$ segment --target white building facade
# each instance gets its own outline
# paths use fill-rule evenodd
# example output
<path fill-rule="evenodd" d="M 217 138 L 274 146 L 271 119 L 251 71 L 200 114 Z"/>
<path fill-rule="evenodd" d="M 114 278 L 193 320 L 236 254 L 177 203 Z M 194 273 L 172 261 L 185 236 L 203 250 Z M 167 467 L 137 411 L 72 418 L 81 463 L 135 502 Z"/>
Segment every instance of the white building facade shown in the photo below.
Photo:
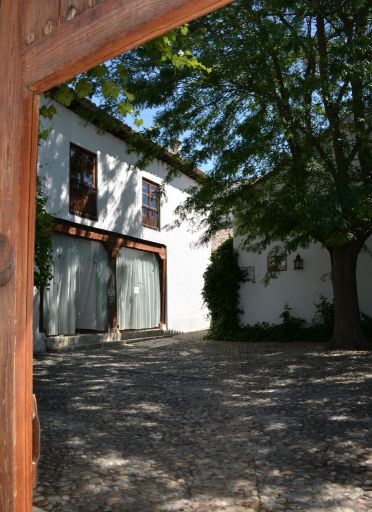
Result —
<path fill-rule="evenodd" d="M 333 294 L 331 279 L 331 266 L 329 252 L 318 243 L 314 243 L 306 249 L 299 249 L 296 253 L 288 255 L 276 277 L 270 281 L 266 287 L 263 281 L 270 265 L 270 248 L 260 254 L 252 253 L 243 250 L 241 246 L 242 238 L 234 237 L 234 246 L 239 256 L 239 266 L 246 269 L 248 274 L 248 281 L 241 284 L 240 295 L 240 304 L 242 311 L 241 321 L 243 325 L 253 325 L 259 322 L 266 322 L 277 324 L 281 322 L 280 316 L 287 304 L 292 309 L 291 315 L 305 319 L 308 323 L 313 320 L 315 312 L 315 305 L 319 303 L 322 295 L 332 302 Z M 372 317 L 372 259 L 370 253 L 372 249 L 372 238 L 368 238 L 366 249 L 360 253 L 357 268 L 357 280 L 360 311 Z M 294 263 L 297 257 L 297 265 Z"/>
<path fill-rule="evenodd" d="M 165 229 L 175 221 L 175 210 L 187 197 L 189 188 L 196 185 L 201 171 L 180 175 L 164 187 L 164 194 L 160 194 L 160 188 L 167 173 L 170 154 L 164 151 L 164 159 L 155 160 L 143 170 L 137 167 L 138 155 L 129 151 L 125 138 L 130 130 L 123 125 L 123 136 L 99 130 L 92 124 L 85 121 L 73 110 L 55 104 L 57 113 L 51 122 L 51 134 L 39 147 L 38 174 L 42 179 L 48 198 L 47 210 L 53 215 L 55 222 L 53 237 L 54 257 L 54 277 L 48 289 L 44 290 L 40 308 L 35 304 L 35 331 L 41 331 L 47 336 L 70 336 L 80 332 L 101 332 L 162 327 L 176 331 L 190 331 L 208 328 L 207 312 L 202 301 L 203 274 L 209 262 L 210 246 L 195 247 L 200 235 L 185 223 L 174 229 Z M 84 103 L 83 108 L 91 108 Z"/>

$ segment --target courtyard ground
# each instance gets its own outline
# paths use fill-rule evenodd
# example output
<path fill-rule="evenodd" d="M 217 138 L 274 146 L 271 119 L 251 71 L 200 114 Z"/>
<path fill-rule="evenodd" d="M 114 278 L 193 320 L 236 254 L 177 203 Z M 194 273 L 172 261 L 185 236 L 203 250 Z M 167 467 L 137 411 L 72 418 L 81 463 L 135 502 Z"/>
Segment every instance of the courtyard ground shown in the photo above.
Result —
<path fill-rule="evenodd" d="M 202 332 L 159 340 L 144 341 L 128 346 L 108 346 L 100 349 L 39 356 L 35 363 L 35 385 L 42 428 L 42 454 L 34 503 L 46 511 L 66 512 L 95 511 L 146 512 L 187 511 L 210 512 L 294 511 L 363 512 L 372 511 L 372 433 L 371 424 L 372 402 L 372 352 L 326 352 L 323 345 L 272 343 L 219 343 L 202 341 Z"/>

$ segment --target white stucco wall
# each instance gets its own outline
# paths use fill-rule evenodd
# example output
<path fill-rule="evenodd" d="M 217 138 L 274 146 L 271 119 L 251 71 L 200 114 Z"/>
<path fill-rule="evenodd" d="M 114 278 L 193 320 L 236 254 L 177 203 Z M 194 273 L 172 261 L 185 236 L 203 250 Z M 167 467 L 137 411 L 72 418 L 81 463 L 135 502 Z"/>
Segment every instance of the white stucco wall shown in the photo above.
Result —
<path fill-rule="evenodd" d="M 189 331 L 207 328 L 209 324 L 201 296 L 203 281 L 202 276 L 210 258 L 210 246 L 194 248 L 194 244 L 201 234 L 191 232 L 187 223 L 169 232 L 163 228 L 175 219 L 174 209 L 188 197 L 186 190 L 196 183 L 184 174 L 165 187 L 166 194 L 161 203 L 161 227 L 160 232 L 141 225 L 142 200 L 142 176 L 160 184 L 168 171 L 164 163 L 155 160 L 144 172 L 136 167 L 137 156 L 133 153 L 129 154 L 126 143 L 108 133 L 98 133 L 96 127 L 84 121 L 71 111 L 56 104 L 57 112 L 51 123 L 52 129 L 47 141 L 41 143 L 39 150 L 39 158 L 38 175 L 43 177 L 49 198 L 48 209 L 54 216 L 74 222 L 166 245 L 168 258 L 167 275 L 167 328 L 179 331 Z M 71 142 L 97 154 L 98 221 L 93 221 L 69 213 L 69 148 Z"/>
<path fill-rule="evenodd" d="M 267 256 L 271 248 L 269 248 L 261 254 L 248 253 L 241 249 L 241 240 L 238 236 L 234 240 L 234 245 L 239 253 L 239 267 L 255 266 L 255 283 L 247 282 L 242 284 L 240 292 L 243 324 L 253 324 L 264 321 L 274 323 L 280 323 L 280 316 L 286 303 L 292 308 L 292 315 L 301 317 L 310 322 L 313 318 L 315 311 L 315 305 L 323 295 L 332 301 L 333 294 L 330 276 L 331 268 L 329 254 L 320 244 L 313 244 L 309 248 L 299 250 L 287 257 L 287 270 L 282 272 L 266 286 L 262 282 L 267 270 Z M 372 316 L 372 257 L 366 252 L 362 252 L 358 260 L 357 275 L 359 299 L 361 311 Z M 294 259 L 299 252 L 304 261 L 304 270 L 294 270 Z M 372 250 L 372 237 L 367 242 L 368 247 Z"/>

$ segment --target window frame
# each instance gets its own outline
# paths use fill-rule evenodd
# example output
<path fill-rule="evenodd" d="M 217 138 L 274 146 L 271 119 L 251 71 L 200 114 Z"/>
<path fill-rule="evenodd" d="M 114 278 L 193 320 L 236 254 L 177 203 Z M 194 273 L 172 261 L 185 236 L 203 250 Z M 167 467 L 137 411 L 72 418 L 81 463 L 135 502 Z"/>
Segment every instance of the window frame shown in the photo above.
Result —
<path fill-rule="evenodd" d="M 270 250 L 267 256 L 267 271 L 270 272 L 283 272 L 287 271 L 287 256 L 285 256 L 279 261 L 275 261 L 275 257 L 273 253 L 273 250 Z"/>
<path fill-rule="evenodd" d="M 160 231 L 161 222 L 160 193 L 160 186 L 159 184 L 148 179 L 142 176 L 141 187 L 141 201 L 142 207 L 141 205 L 142 226 L 152 229 Z M 157 224 L 156 226 L 150 223 L 151 222 L 146 222 L 146 218 L 143 211 L 144 207 L 148 212 L 156 212 L 157 216 Z M 150 198 L 151 200 L 151 186 L 156 187 L 156 200 L 157 208 L 152 208 Z M 145 183 L 149 185 L 149 193 L 143 192 L 143 184 Z M 144 204 L 144 194 L 149 198 L 149 205 Z"/>
<path fill-rule="evenodd" d="M 70 142 L 69 151 L 69 213 L 84 218 L 88 218 L 92 220 L 98 220 L 98 213 L 97 209 L 98 205 L 97 168 L 97 154 L 80 146 L 76 143 Z M 84 154 L 90 157 L 93 157 L 94 163 L 92 171 L 92 179 L 93 183 L 91 186 L 84 183 L 84 176 L 82 166 L 79 170 L 80 177 L 79 182 L 80 185 L 84 185 L 93 191 L 94 191 L 94 208 L 95 214 L 93 214 L 88 211 L 84 211 L 84 209 L 78 209 L 73 207 L 71 199 L 73 195 L 72 188 L 73 180 L 77 180 L 72 176 L 71 153 L 72 149 L 79 152 L 80 154 Z M 84 199 L 88 199 L 88 194 L 86 194 Z"/>

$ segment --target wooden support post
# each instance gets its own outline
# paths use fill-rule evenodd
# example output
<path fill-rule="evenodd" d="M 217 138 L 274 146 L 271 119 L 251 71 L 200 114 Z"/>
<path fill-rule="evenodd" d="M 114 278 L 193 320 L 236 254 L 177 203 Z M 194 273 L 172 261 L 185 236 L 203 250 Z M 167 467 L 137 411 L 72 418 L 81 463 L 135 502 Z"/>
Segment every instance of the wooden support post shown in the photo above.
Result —
<path fill-rule="evenodd" d="M 117 332 L 119 329 L 118 323 L 117 304 L 117 294 L 116 273 L 116 269 L 117 255 L 109 254 L 108 262 L 109 266 L 108 296 L 109 328 L 109 332 Z"/>
<path fill-rule="evenodd" d="M 160 318 L 160 322 L 165 328 L 167 321 L 166 323 L 167 300 L 167 260 L 166 249 L 161 253 L 159 255 L 160 261 L 161 295 L 161 305 Z"/>
<path fill-rule="evenodd" d="M 105 244 L 107 248 L 108 252 L 109 277 L 108 286 L 108 308 L 109 318 L 108 320 L 110 333 L 119 335 L 118 317 L 117 310 L 117 294 L 116 271 L 117 256 L 121 247 L 121 240 L 116 237 L 109 237 L 109 240 Z"/>
<path fill-rule="evenodd" d="M 34 229 L 35 213 L 38 98 L 24 85 L 21 55 L 21 30 L 25 7 L 22 1 L 2 0 L 0 4 L 0 61 L 3 68 L 0 89 L 0 316 L 1 320 L 0 341 L 0 512 L 27 512 L 31 510 L 32 490 L 32 336 Z"/>

